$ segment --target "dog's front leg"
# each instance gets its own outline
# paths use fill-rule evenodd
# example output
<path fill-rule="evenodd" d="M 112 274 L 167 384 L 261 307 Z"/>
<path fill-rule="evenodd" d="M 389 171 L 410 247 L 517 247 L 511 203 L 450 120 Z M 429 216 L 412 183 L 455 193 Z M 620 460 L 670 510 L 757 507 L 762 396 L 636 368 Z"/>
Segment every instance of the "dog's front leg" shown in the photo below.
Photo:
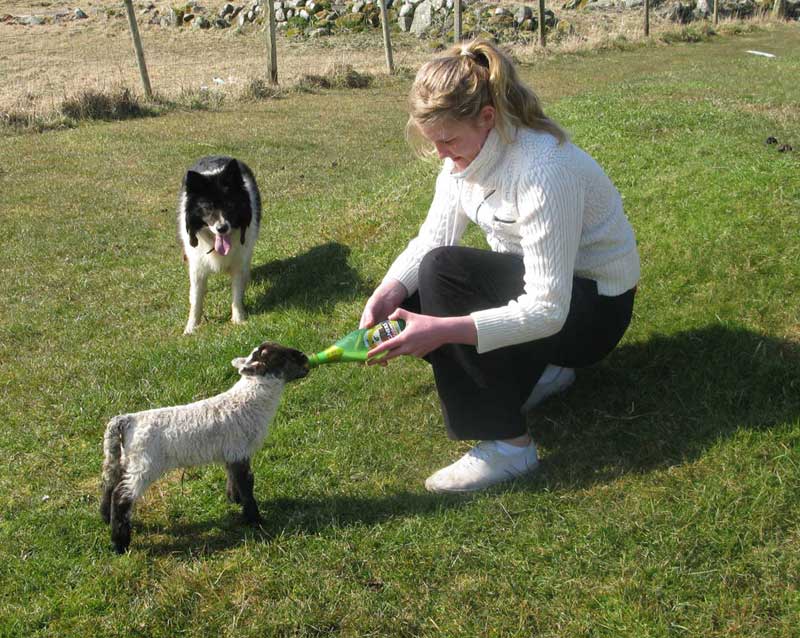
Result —
<path fill-rule="evenodd" d="M 207 287 L 207 276 L 199 272 L 199 268 L 190 268 L 190 306 L 189 317 L 183 334 L 191 334 L 201 321 L 203 309 L 203 303 Z"/>
<path fill-rule="evenodd" d="M 231 276 L 232 296 L 232 322 L 236 324 L 240 324 L 244 322 L 246 318 L 246 314 L 243 301 L 245 288 L 247 284 L 249 272 L 244 269 L 240 269 L 233 272 Z"/>

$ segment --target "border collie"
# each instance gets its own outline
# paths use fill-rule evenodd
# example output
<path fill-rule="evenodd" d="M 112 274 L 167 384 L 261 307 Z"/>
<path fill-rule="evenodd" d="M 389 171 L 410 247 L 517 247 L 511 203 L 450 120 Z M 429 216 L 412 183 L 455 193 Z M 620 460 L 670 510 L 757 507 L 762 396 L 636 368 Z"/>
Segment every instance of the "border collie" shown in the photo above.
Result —
<path fill-rule="evenodd" d="M 185 174 L 180 192 L 178 208 L 178 233 L 189 268 L 190 286 L 190 312 L 183 334 L 191 334 L 201 321 L 208 276 L 213 273 L 226 272 L 231 276 L 232 296 L 232 322 L 243 323 L 246 315 L 243 303 L 244 290 L 248 282 L 252 255 L 259 231 L 261 218 L 261 201 L 254 175 L 247 165 L 235 158 L 222 156 L 208 156 L 198 160 Z"/>

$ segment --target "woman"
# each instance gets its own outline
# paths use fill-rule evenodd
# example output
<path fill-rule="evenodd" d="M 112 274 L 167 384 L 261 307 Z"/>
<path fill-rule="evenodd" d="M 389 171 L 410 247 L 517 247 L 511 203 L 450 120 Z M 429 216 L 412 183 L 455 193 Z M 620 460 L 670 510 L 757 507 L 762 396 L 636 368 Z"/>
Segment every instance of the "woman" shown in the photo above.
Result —
<path fill-rule="evenodd" d="M 471 492 L 533 471 L 539 463 L 535 445 L 526 429 L 525 412 L 551 394 L 565 390 L 575 378 L 573 368 L 597 363 L 617 345 L 630 322 L 640 267 L 633 231 L 623 212 L 621 197 L 598 163 L 569 141 L 563 130 L 544 114 L 535 94 L 521 82 L 510 58 L 487 41 L 473 41 L 425 64 L 417 74 L 410 93 L 409 136 L 433 145 L 443 162 L 430 210 L 417 235 L 396 259 L 365 305 L 360 323 L 364 328 L 386 317 L 404 319 L 408 325 L 400 335 L 376 348 L 371 356 L 386 351 L 382 364 L 402 354 L 423 357 L 431 363 L 449 437 L 480 441 L 465 456 L 427 478 L 426 489 L 436 492 Z M 469 221 L 480 225 L 491 251 L 456 246 Z"/>

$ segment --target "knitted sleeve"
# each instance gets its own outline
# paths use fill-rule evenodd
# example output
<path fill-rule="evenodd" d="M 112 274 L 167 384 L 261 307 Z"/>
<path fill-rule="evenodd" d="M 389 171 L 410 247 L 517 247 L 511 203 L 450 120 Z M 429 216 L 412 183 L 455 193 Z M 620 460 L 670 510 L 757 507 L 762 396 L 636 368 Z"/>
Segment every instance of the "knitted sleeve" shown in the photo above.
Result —
<path fill-rule="evenodd" d="M 458 205 L 458 194 L 455 181 L 449 174 L 449 162 L 447 162 L 437 178 L 434 196 L 426 218 L 420 228 L 416 237 L 412 239 L 404 250 L 395 260 L 383 280 L 392 279 L 400 281 L 411 295 L 418 289 L 418 270 L 423 257 L 433 249 L 440 246 L 457 244 L 464 232 L 468 219 Z"/>
<path fill-rule="evenodd" d="M 581 233 L 584 189 L 580 179 L 565 166 L 546 164 L 535 167 L 530 173 L 521 177 L 517 187 L 517 202 L 519 217 L 521 244 L 525 269 L 523 294 L 503 306 L 470 313 L 477 328 L 478 341 L 477 350 L 482 353 L 507 346 L 547 337 L 557 333 L 563 326 L 569 310 L 575 264 Z"/>

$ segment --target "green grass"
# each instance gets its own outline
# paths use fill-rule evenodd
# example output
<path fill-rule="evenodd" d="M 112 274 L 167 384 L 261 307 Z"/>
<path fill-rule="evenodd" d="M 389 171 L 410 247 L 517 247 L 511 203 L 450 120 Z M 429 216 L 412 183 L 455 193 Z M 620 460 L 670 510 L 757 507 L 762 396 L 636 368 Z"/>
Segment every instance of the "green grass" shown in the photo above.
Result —
<path fill-rule="evenodd" d="M 644 269 L 633 324 L 620 348 L 599 366 L 580 372 L 576 388 L 530 415 L 530 425 L 544 457 L 541 471 L 533 478 L 466 499 L 427 495 L 423 479 L 467 447 L 445 440 L 430 370 L 412 359 L 381 369 L 328 366 L 288 388 L 266 444 L 253 463 L 264 528 L 245 528 L 224 497 L 224 471 L 214 466 L 173 474 L 153 486 L 136 511 L 132 552 L 117 558 L 97 512 L 102 433 L 106 419 L 120 412 L 185 402 L 223 390 L 235 380 L 229 361 L 266 338 L 314 352 L 356 325 L 365 298 L 426 212 L 436 168 L 414 160 L 402 139 L 406 80 L 358 91 L 333 91 L 205 111 L 118 122 L 97 122 L 69 130 L 5 137 L 0 189 L 5 251 L 0 276 L 0 636 L 632 636 L 795 636 L 800 622 L 800 190 L 798 150 L 783 155 L 763 142 L 771 134 L 799 149 L 800 31 L 791 27 L 700 43 L 524 62 L 521 72 L 540 91 L 550 112 L 605 166 L 623 194 L 638 239 Z M 215 279 L 208 294 L 207 320 L 195 337 L 183 338 L 188 282 L 174 235 L 174 211 L 181 172 L 198 156 L 214 152 L 241 156 L 255 169 L 267 206 L 246 303 L 252 313 L 246 326 L 230 325 L 227 281 Z M 746 48 L 777 52 L 774 60 L 747 55 Z"/>

